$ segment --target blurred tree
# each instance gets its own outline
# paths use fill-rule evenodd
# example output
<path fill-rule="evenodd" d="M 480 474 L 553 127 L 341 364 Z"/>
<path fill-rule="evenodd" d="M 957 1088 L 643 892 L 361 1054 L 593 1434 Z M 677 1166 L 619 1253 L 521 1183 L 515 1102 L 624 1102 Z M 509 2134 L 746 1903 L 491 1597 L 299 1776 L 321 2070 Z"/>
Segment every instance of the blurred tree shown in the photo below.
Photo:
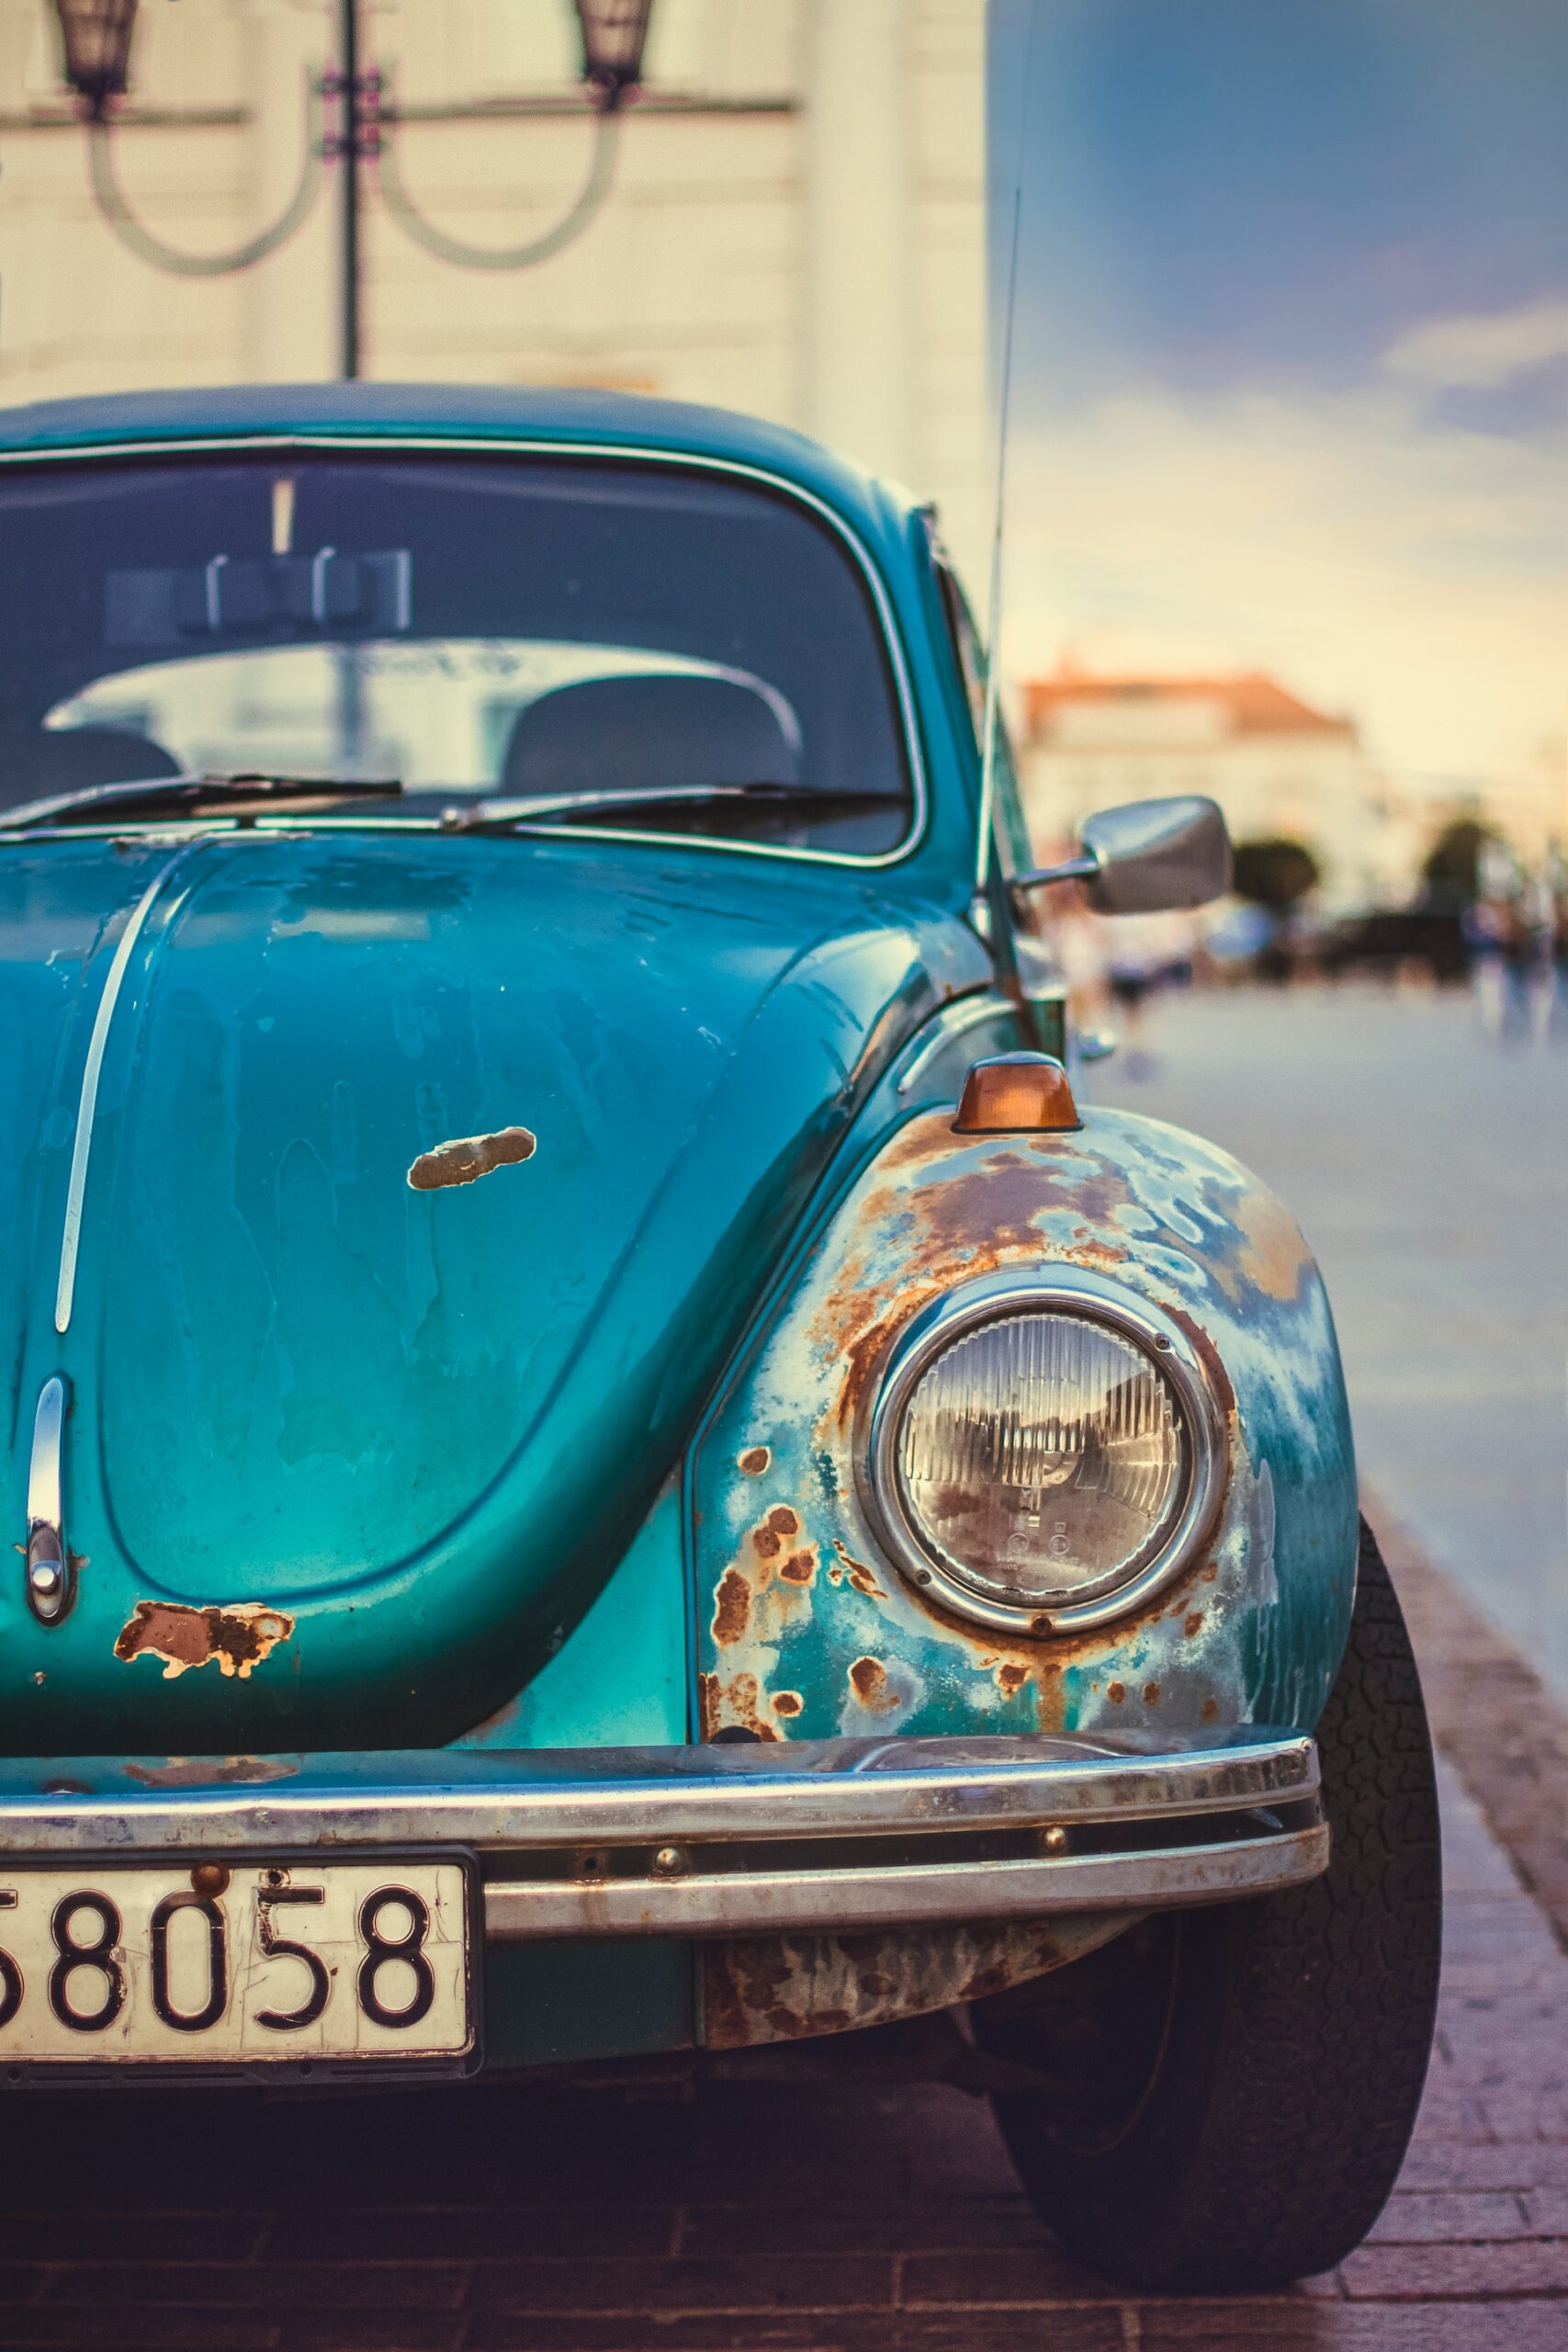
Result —
<path fill-rule="evenodd" d="M 1318 864 L 1309 848 L 1292 840 L 1280 837 L 1268 837 L 1235 844 L 1233 888 L 1236 895 L 1281 916 L 1289 912 L 1321 880 Z"/>
<path fill-rule="evenodd" d="M 1459 909 L 1472 904 L 1481 894 L 1481 865 L 1487 847 L 1498 837 L 1476 818 L 1462 818 L 1450 821 L 1440 832 L 1422 865 L 1424 894 L 1430 904 Z"/>

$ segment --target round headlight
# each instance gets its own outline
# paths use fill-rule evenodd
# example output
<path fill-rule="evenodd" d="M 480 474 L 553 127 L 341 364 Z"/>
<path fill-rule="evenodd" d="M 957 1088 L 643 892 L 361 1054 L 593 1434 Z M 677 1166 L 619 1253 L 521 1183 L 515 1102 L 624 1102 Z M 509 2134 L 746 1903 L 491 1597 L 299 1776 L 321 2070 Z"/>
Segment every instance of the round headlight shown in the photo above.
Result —
<path fill-rule="evenodd" d="M 1035 1283 L 1003 1277 L 955 1295 L 921 1318 L 891 1365 L 873 1426 L 873 1493 L 905 1569 L 969 1613 L 997 1623 L 1071 1627 L 1114 1616 L 1178 1570 L 1205 1530 L 1214 1482 L 1214 1416 L 1206 1381 L 1184 1334 L 1164 1317 L 1100 1278 L 1065 1270 Z"/>

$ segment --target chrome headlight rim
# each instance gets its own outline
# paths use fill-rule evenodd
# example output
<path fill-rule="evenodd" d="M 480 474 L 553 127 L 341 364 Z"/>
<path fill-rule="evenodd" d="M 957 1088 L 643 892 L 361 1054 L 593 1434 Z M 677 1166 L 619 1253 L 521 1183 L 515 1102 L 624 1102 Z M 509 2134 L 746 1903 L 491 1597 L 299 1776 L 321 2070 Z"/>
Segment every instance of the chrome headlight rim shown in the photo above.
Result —
<path fill-rule="evenodd" d="M 866 1500 L 891 1561 L 920 1591 L 973 1621 L 1011 1633 L 1064 1634 L 1106 1625 L 1134 1611 L 1186 1569 L 1212 1528 L 1224 1487 L 1224 1418 L 1203 1360 L 1186 1329 L 1152 1302 L 1089 1269 L 1058 1265 L 1037 1272 L 1014 1271 L 957 1285 L 914 1317 L 896 1346 L 874 1399 L 865 1453 Z M 944 1351 L 965 1333 L 1009 1316 L 1054 1311 L 1100 1324 L 1140 1349 L 1169 1387 L 1179 1416 L 1189 1460 L 1181 1503 L 1155 1555 L 1077 1602 L 1033 1607 L 996 1599 L 964 1580 L 922 1540 L 902 1501 L 897 1457 L 905 1408 L 920 1376 Z"/>

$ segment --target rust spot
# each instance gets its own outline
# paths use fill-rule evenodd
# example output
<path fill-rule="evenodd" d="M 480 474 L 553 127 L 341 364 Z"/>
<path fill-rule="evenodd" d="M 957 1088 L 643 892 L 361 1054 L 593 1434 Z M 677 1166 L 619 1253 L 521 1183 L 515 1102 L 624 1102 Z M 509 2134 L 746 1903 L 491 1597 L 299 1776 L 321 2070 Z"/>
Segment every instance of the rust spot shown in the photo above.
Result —
<path fill-rule="evenodd" d="M 887 1597 L 872 1569 L 851 1555 L 841 1541 L 835 1538 L 835 1547 L 853 1589 L 866 1597 L 882 1600 Z M 829 1569 L 834 1581 L 838 1581 L 837 1574 Z"/>
<path fill-rule="evenodd" d="M 536 1149 L 536 1136 L 528 1129 L 518 1125 L 490 1134 L 448 1140 L 418 1156 L 408 1170 L 407 1182 L 410 1188 L 423 1191 L 469 1184 L 501 1166 L 524 1162 L 532 1157 Z"/>
<path fill-rule="evenodd" d="M 738 1468 L 746 1476 L 755 1477 L 764 1475 L 771 1463 L 771 1451 L 766 1445 L 756 1445 L 744 1450 L 738 1457 Z"/>
<path fill-rule="evenodd" d="M 1122 1703 L 1125 1698 L 1125 1685 L 1117 1679 L 1110 1683 L 1107 1691 L 1108 1700 L 1115 1703 Z"/>
<path fill-rule="evenodd" d="M 703 1946 L 704 2043 L 711 2049 L 740 2048 L 889 2022 L 993 1993 L 1066 1963 L 1116 1934 L 1136 1915 L 1122 1913 L 1032 1922 L 908 1928 L 840 1936 L 827 1933 L 716 1941 Z"/>
<path fill-rule="evenodd" d="M 1207 1724 L 1217 1720 L 1219 1711 L 1218 1702 L 1213 1696 L 1203 1701 L 1201 1710 L 1201 1719 Z"/>
<path fill-rule="evenodd" d="M 1297 1298 L 1303 1272 L 1310 1262 L 1299 1228 L 1281 1203 L 1269 1193 L 1256 1189 L 1245 1194 L 1235 1209 L 1235 1220 L 1246 1240 L 1236 1261 L 1242 1274 L 1268 1295 L 1289 1304 Z"/>
<path fill-rule="evenodd" d="M 908 1306 L 874 1322 L 851 1340 L 847 1352 L 847 1369 L 839 1397 L 837 1417 L 840 1428 L 845 1430 L 855 1417 L 861 1399 L 872 1382 L 877 1367 L 897 1331 L 913 1309 Z"/>
<path fill-rule="evenodd" d="M 740 1671 L 722 1684 L 716 1677 L 705 1678 L 712 1685 L 711 1697 L 705 1689 L 704 1702 L 706 1736 L 711 1738 L 720 1728 L 738 1728 L 750 1731 L 759 1741 L 777 1742 L 781 1736 L 774 1724 L 760 1714 L 761 1690 L 756 1675 Z"/>
<path fill-rule="evenodd" d="M 1145 1704 L 1152 1705 L 1157 1702 L 1160 1695 L 1160 1684 L 1156 1681 L 1149 1681 L 1144 1688 L 1142 1695 Z"/>
<path fill-rule="evenodd" d="M 705 1671 L 698 1674 L 698 1710 L 700 1735 L 705 1741 L 710 1740 L 721 1724 L 719 1679 L 716 1674 Z"/>
<path fill-rule="evenodd" d="M 1204 1621 L 1203 1611 L 1200 1610 L 1189 1612 L 1184 1622 L 1184 1634 L 1187 1638 L 1194 1638 L 1201 1630 Z"/>
<path fill-rule="evenodd" d="M 858 1700 L 870 1712 L 887 1712 L 899 1704 L 897 1695 L 889 1689 L 886 1668 L 880 1661 L 868 1656 L 862 1656 L 852 1662 L 848 1671 L 849 1679 Z"/>
<path fill-rule="evenodd" d="M 187 1670 L 216 1661 L 223 1678 L 248 1679 L 254 1668 L 293 1634 L 295 1620 L 288 1613 L 261 1603 L 195 1606 L 141 1600 L 115 1642 L 114 1656 L 128 1663 L 145 1654 L 164 1659 L 164 1679 L 174 1679 Z"/>
<path fill-rule="evenodd" d="M 275 1757 L 231 1756 L 220 1761 L 200 1758 L 173 1758 L 161 1764 L 126 1763 L 126 1776 L 152 1788 L 185 1788 L 218 1783 L 262 1783 L 297 1775 L 299 1765 Z"/>
<path fill-rule="evenodd" d="M 739 1568 L 732 1565 L 725 1568 L 717 1585 L 712 1627 L 713 1639 L 721 1647 L 730 1646 L 742 1638 L 748 1628 L 751 1598 L 750 1589 L 746 1577 Z"/>
<path fill-rule="evenodd" d="M 1235 1392 L 1224 1362 L 1210 1335 L 1186 1310 L 1173 1302 L 1166 1301 L 1166 1311 L 1188 1339 L 1200 1357 L 1222 1411 L 1228 1418 L 1235 1411 Z"/>
<path fill-rule="evenodd" d="M 773 1695 L 771 1702 L 773 1712 L 781 1716 L 791 1717 L 798 1715 L 803 1710 L 803 1700 L 800 1693 L 790 1690 L 783 1690 Z"/>
<path fill-rule="evenodd" d="M 817 1546 L 812 1545 L 793 1555 L 782 1564 L 777 1572 L 781 1579 L 795 1585 L 810 1584 L 815 1575 L 818 1564 Z"/>
<path fill-rule="evenodd" d="M 770 1560 L 777 1556 L 786 1539 L 794 1537 L 799 1531 L 800 1522 L 795 1512 L 787 1505 L 773 1507 L 761 1525 L 753 1531 L 751 1540 L 753 1548 L 760 1559 Z"/>
<path fill-rule="evenodd" d="M 999 1690 L 1004 1697 L 1012 1697 L 1029 1679 L 1029 1668 L 1020 1663 L 1004 1663 L 996 1669 L 996 1679 Z"/>

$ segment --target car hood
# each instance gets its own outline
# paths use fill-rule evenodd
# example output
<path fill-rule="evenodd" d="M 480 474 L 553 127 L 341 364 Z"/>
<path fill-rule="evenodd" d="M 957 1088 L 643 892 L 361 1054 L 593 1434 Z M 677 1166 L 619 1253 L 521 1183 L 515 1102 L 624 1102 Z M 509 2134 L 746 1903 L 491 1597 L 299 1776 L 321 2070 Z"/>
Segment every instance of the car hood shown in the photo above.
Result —
<path fill-rule="evenodd" d="M 18 845 L 0 854 L 8 1131 L 40 1142 L 0 1161 L 0 1227 L 22 1238 L 6 1274 L 14 1498 L 25 1492 L 35 1397 L 57 1371 L 71 1382 L 65 1458 L 70 1544 L 86 1557 L 72 1617 L 49 1630 L 8 1604 L 12 1669 L 29 1727 L 6 1741 L 39 1753 L 86 1707 L 106 1746 L 384 1744 L 450 1736 L 516 1690 L 597 1590 L 673 1464 L 844 1124 L 904 1035 L 986 967 L 964 924 L 880 902 L 861 878 L 770 861 L 570 843 L 345 831 Z M 134 1627 L 179 1627 L 192 1606 L 266 1628 L 257 1657 L 197 1674 Z M 475 1158 L 441 1146 L 514 1131 L 489 1173 L 457 1183 Z M 73 1189 L 81 1210 L 75 1264 L 67 1243 Z"/>

